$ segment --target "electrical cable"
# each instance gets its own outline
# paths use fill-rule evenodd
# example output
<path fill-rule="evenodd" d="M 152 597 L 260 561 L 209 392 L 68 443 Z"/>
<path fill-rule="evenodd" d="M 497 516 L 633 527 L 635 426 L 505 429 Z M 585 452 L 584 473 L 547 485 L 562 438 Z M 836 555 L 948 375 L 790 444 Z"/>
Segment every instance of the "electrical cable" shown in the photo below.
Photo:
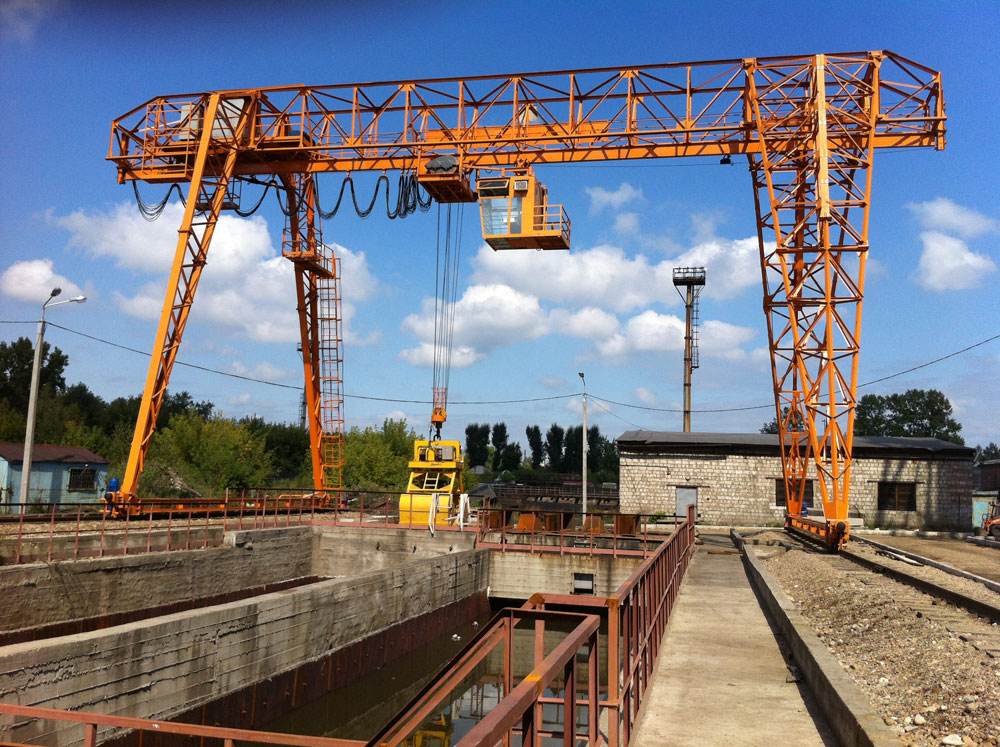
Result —
<path fill-rule="evenodd" d="M 996 334 L 961 349 L 916 366 L 860 384 L 858 388 L 891 379 L 954 357 L 1000 338 L 1000 334 Z M 300 391 L 304 388 L 241 375 L 177 361 L 175 364 L 220 375 L 282 388 Z M 566 399 L 581 396 L 582 392 L 542 397 L 507 400 L 479 401 L 457 401 L 452 403 L 460 405 L 513 404 Z M 123 345 L 109 340 L 84 333 L 46 320 L 46 325 L 104 344 L 148 357 L 150 353 Z M 612 400 L 588 393 L 590 399 L 619 406 L 655 412 L 682 413 L 683 409 L 661 408 L 633 404 Z M 432 404 L 428 401 L 378 397 L 373 396 L 345 394 L 349 398 L 404 404 Z M 727 408 L 692 410 L 692 412 L 707 413 L 734 412 L 773 408 L 773 403 L 761 405 Z M 37 321 L 0 320 L 0 324 L 37 324 Z"/>
<path fill-rule="evenodd" d="M 620 420 L 625 423 L 634 427 L 640 430 L 648 430 L 637 424 L 624 418 L 605 407 L 591 395 L 588 394 L 588 399 L 595 399 L 594 404 L 608 414 Z"/>

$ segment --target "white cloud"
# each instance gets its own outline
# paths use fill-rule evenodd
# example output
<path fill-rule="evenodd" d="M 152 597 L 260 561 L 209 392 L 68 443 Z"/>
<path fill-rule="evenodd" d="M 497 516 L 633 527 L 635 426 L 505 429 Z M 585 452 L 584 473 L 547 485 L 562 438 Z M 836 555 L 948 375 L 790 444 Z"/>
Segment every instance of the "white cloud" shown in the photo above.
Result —
<path fill-rule="evenodd" d="M 551 312 L 549 319 L 552 331 L 575 337 L 590 339 L 603 339 L 608 337 L 618 330 L 619 324 L 617 317 L 609 312 L 593 307 L 588 307 L 574 313 L 561 309 L 556 309 Z"/>
<path fill-rule="evenodd" d="M 492 349 L 525 340 L 537 339 L 549 331 L 548 315 L 541 307 L 537 298 L 504 285 L 470 285 L 456 304 L 455 314 L 453 367 L 467 366 L 479 360 Z M 431 365 L 433 360 L 434 316 L 434 299 L 424 299 L 420 313 L 408 315 L 403 321 L 402 327 L 415 335 L 420 342 L 418 347 L 401 351 L 400 357 L 415 365 Z"/>
<path fill-rule="evenodd" d="M 637 213 L 631 212 L 625 212 L 616 215 L 613 228 L 616 232 L 628 235 L 637 235 L 639 232 L 639 217 Z"/>
<path fill-rule="evenodd" d="M 616 189 L 611 191 L 601 187 L 588 187 L 584 189 L 590 198 L 590 214 L 596 214 L 607 208 L 617 210 L 629 203 L 643 198 L 642 188 L 636 188 L 624 182 Z"/>
<path fill-rule="evenodd" d="M 42 21 L 53 13 L 59 3 L 55 0 L 0 0 L 0 38 L 6 41 L 14 41 L 22 43 L 30 42 L 34 37 Z"/>
<path fill-rule="evenodd" d="M 997 271 L 996 263 L 988 256 L 971 251 L 963 240 L 934 231 L 929 231 L 921 234 L 923 249 L 919 262 L 917 277 L 919 284 L 932 291 L 959 290 L 978 286 L 985 275 Z"/>
<path fill-rule="evenodd" d="M 53 259 L 40 259 L 17 262 L 6 269 L 0 277 L 0 293 L 24 301 L 42 303 L 48 298 L 53 288 L 57 287 L 61 288 L 61 300 L 74 297 L 82 294 L 81 288 L 65 277 L 55 273 Z"/>
<path fill-rule="evenodd" d="M 261 361 L 255 364 L 252 368 L 248 367 L 239 361 L 232 361 L 231 368 L 235 374 L 252 378 L 274 381 L 279 381 L 290 377 L 290 373 L 286 370 L 278 367 L 266 361 Z"/>
<path fill-rule="evenodd" d="M 224 214 L 218 221 L 191 314 L 192 321 L 221 325 L 228 333 L 263 342 L 294 343 L 300 338 L 295 296 L 293 264 L 281 256 L 273 244 L 264 218 L 257 216 L 246 219 Z M 142 285 L 130 296 L 114 291 L 118 306 L 127 314 L 148 320 L 158 320 L 163 303 L 166 279 L 176 247 L 177 231 L 184 214 L 180 203 L 169 203 L 158 221 L 146 222 L 131 203 L 124 203 L 94 215 L 78 210 L 66 216 L 49 215 L 48 221 L 70 232 L 69 245 L 82 250 L 91 256 L 112 259 L 117 266 L 140 273 L 163 275 L 162 279 Z M 366 253 L 331 244 L 341 263 L 341 305 L 345 341 L 356 345 L 373 343 L 379 336 L 377 330 L 359 338 L 352 329 L 357 304 L 373 297 L 379 283 L 367 267 Z"/>
<path fill-rule="evenodd" d="M 565 391 L 568 387 L 568 383 L 564 376 L 553 375 L 548 375 L 543 377 L 538 381 L 546 388 L 553 391 Z"/>
<path fill-rule="evenodd" d="M 970 208 L 963 207 L 944 197 L 939 197 L 926 202 L 910 203 L 906 206 L 912 212 L 923 227 L 969 238 L 1000 230 L 998 222 Z"/>
<path fill-rule="evenodd" d="M 502 283 L 547 300 L 563 304 L 595 306 L 621 312 L 647 307 L 652 304 L 676 305 L 682 302 L 672 286 L 673 268 L 681 266 L 705 266 L 708 278 L 704 293 L 706 297 L 722 299 L 732 298 L 747 288 L 759 284 L 759 252 L 756 238 L 734 240 L 716 239 L 699 244 L 674 258 L 652 263 L 643 253 L 630 258 L 621 248 L 605 245 L 570 253 L 554 252 L 495 252 L 484 244 L 474 260 L 473 281 L 485 283 Z"/>
<path fill-rule="evenodd" d="M 659 397 L 649 388 L 640 386 L 635 388 L 634 393 L 635 398 L 639 400 L 643 404 L 649 406 L 657 406 L 659 403 Z"/>
<path fill-rule="evenodd" d="M 741 360 L 747 358 L 747 353 L 741 346 L 755 337 L 757 333 L 754 329 L 741 327 L 717 320 L 707 320 L 702 323 L 699 333 L 699 350 L 707 355 L 734 360 Z"/>
<path fill-rule="evenodd" d="M 607 339 L 598 343 L 597 349 L 600 354 L 607 356 L 621 356 L 636 352 L 669 351 L 684 349 L 684 322 L 677 316 L 660 314 L 651 310 L 647 310 L 629 319 L 624 328 Z"/>

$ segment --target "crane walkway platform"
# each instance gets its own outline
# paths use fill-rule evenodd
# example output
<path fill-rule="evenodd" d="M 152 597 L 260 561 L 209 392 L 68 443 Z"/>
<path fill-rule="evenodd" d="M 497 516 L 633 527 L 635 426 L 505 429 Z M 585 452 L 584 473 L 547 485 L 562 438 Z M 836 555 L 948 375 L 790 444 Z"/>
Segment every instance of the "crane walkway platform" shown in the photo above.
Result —
<path fill-rule="evenodd" d="M 646 707 L 632 742 L 636 747 L 685 747 L 729 745 L 773 745 L 777 741 L 800 746 L 838 744 L 804 682 L 791 683 L 782 642 L 769 623 L 748 581 L 739 555 L 726 534 L 700 534 L 704 544 L 698 545 L 668 624 L 656 669 L 646 696 Z"/>

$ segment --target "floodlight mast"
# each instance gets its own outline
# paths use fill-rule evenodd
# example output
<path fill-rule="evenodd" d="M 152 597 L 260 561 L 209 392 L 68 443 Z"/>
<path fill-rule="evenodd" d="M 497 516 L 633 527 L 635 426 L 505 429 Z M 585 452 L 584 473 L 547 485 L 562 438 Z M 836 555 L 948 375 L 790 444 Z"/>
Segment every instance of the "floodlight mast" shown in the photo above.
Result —
<path fill-rule="evenodd" d="M 474 173 L 512 169 L 531 185 L 530 169 L 546 164 L 698 156 L 747 156 L 753 184 L 776 408 L 788 500 L 786 524 L 821 534 L 833 546 L 846 541 L 854 410 L 874 151 L 879 148 L 944 147 L 946 121 L 940 73 L 886 50 L 492 76 L 326 86 L 294 86 L 157 97 L 113 121 L 109 156 L 121 182 L 189 183 L 187 203 L 126 474 L 111 503 L 120 513 L 135 504 L 137 483 L 218 217 L 231 203 L 231 186 L 264 175 L 280 180 L 289 205 L 283 254 L 295 263 L 316 490 L 325 494 L 340 489 L 342 412 L 338 272 L 332 251 L 321 242 L 315 181 L 317 173 L 394 170 L 412 173 L 438 202 L 477 200 L 469 181 Z M 537 211 L 517 236 L 492 238 L 492 247 L 529 248 L 534 235 L 540 248 L 569 247 L 569 223 L 564 213 L 547 204 L 541 185 L 530 196 Z M 815 464 L 826 519 L 817 523 L 800 516 L 805 479 Z M 449 173 L 429 173 L 426 165 L 443 155 L 455 157 Z M 805 424 L 805 431 L 791 430 L 782 413 Z"/>

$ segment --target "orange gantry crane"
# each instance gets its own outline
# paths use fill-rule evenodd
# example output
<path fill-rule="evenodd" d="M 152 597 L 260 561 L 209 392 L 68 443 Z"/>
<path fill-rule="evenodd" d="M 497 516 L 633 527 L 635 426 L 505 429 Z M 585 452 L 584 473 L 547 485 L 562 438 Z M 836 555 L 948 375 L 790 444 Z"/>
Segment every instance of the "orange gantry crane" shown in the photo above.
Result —
<path fill-rule="evenodd" d="M 820 534 L 833 547 L 847 541 L 853 424 L 874 153 L 878 148 L 944 147 L 946 117 L 939 73 L 887 50 L 729 60 L 463 78 L 230 90 L 154 98 L 113 121 L 109 157 L 117 166 L 119 182 L 188 183 L 186 206 L 128 464 L 119 491 L 108 499 L 119 513 L 135 502 L 138 479 L 220 212 L 240 208 L 241 185 L 266 179 L 283 193 L 286 218 L 282 252 L 294 263 L 316 492 L 327 495 L 341 489 L 342 365 L 337 260 L 322 239 L 317 177 L 325 172 L 396 171 L 417 182 L 439 203 L 476 201 L 481 196 L 509 200 L 500 222 L 494 199 L 481 199 L 484 235 L 494 248 L 566 248 L 569 222 L 536 182 L 531 169 L 540 165 L 699 156 L 747 157 L 753 187 L 776 406 L 787 496 L 787 524 Z M 825 516 L 821 522 L 802 516 L 805 482 L 815 466 Z M 494 177 L 514 174 L 507 184 Z"/>

